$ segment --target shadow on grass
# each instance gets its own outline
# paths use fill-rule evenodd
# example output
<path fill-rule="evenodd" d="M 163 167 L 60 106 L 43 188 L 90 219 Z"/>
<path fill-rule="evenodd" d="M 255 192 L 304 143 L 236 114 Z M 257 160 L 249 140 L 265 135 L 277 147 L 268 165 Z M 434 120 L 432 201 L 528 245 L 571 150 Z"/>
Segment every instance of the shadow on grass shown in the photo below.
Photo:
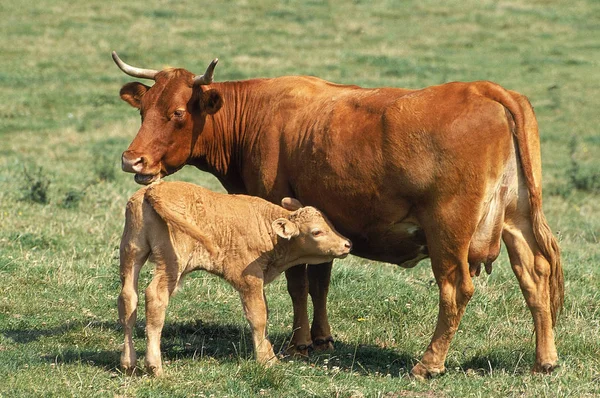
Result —
<path fill-rule="evenodd" d="M 531 369 L 535 360 L 533 352 L 527 355 L 515 351 L 501 350 L 485 355 L 471 357 L 460 363 L 461 370 L 471 374 L 476 374 L 482 376 L 490 376 L 496 372 L 503 372 L 510 374 L 522 376 L 530 373 Z"/>
<path fill-rule="evenodd" d="M 12 329 L 1 333 L 18 344 L 27 344 L 48 338 L 53 339 L 62 347 L 71 345 L 73 348 L 60 349 L 42 356 L 41 359 L 49 363 L 64 364 L 78 363 L 100 367 L 107 370 L 118 370 L 122 337 L 122 327 L 116 322 L 72 322 L 61 326 L 44 329 Z M 219 362 L 236 362 L 254 359 L 251 334 L 247 325 L 218 324 L 205 322 L 199 320 L 194 322 L 167 322 L 163 330 L 161 344 L 163 358 L 166 362 L 186 359 L 199 360 L 213 359 Z M 335 351 L 321 352 L 313 351 L 308 358 L 281 356 L 282 361 L 306 362 L 310 366 L 330 369 L 336 367 L 341 370 L 356 372 L 363 375 L 381 374 L 396 377 L 408 374 L 419 359 L 410 354 L 399 350 L 370 345 L 356 345 L 351 342 L 335 341 Z M 519 374 L 525 372 L 523 357 L 514 359 L 514 353 L 502 352 L 497 354 L 466 358 L 458 366 L 464 371 L 471 369 L 482 375 L 498 371 Z M 145 356 L 145 323 L 137 322 L 134 334 L 138 357 Z M 269 336 L 276 352 L 282 352 L 287 345 L 291 336 L 287 334 L 276 333 Z M 107 340 L 115 349 L 105 349 Z M 118 343 L 114 343 L 116 335 Z"/>
<path fill-rule="evenodd" d="M 319 367 L 325 367 L 332 368 L 337 367 L 341 370 L 353 372 L 363 375 L 372 375 L 376 374 L 385 375 L 389 374 L 394 377 L 402 376 L 409 373 L 412 368 L 416 363 L 416 358 L 410 354 L 397 349 L 392 349 L 371 345 L 354 344 L 350 342 L 335 341 L 335 350 L 322 352 L 313 352 L 307 361 Z"/>
<path fill-rule="evenodd" d="M 88 322 L 76 321 L 72 321 L 60 326 L 45 328 L 29 327 L 15 328 L 2 331 L 2 335 L 19 344 L 26 344 L 37 341 L 44 338 L 50 338 L 56 336 L 64 336 L 74 332 L 81 332 L 88 328 L 92 328 L 95 330 L 101 329 L 114 330 L 121 327 L 117 322 L 100 322 L 92 321 Z"/>

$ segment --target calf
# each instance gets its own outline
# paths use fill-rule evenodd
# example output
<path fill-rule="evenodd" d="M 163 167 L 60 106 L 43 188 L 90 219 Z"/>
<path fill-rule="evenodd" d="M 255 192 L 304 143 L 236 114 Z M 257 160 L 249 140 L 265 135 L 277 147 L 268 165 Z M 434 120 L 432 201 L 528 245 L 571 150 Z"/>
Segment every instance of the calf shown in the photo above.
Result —
<path fill-rule="evenodd" d="M 124 327 L 125 341 L 120 364 L 129 373 L 135 368 L 136 359 L 132 335 L 136 317 L 138 277 L 141 268 L 149 258 L 157 265 L 154 276 L 146 291 L 147 351 L 145 361 L 148 371 L 157 376 L 162 374 L 160 339 L 169 299 L 184 275 L 194 270 L 203 269 L 225 279 L 239 292 L 246 317 L 251 327 L 256 360 L 269 365 L 276 360 L 272 345 L 266 338 L 267 309 L 263 289 L 264 285 L 292 266 L 300 264 L 318 264 L 345 257 L 351 249 L 351 242 L 339 234 L 318 210 L 312 207 L 302 207 L 296 199 L 286 198 L 282 201 L 283 208 L 256 197 L 220 194 L 185 182 L 159 182 L 140 190 L 131 197 L 127 205 L 125 226 L 120 248 L 120 271 L 122 290 L 118 298 L 119 318 Z"/>

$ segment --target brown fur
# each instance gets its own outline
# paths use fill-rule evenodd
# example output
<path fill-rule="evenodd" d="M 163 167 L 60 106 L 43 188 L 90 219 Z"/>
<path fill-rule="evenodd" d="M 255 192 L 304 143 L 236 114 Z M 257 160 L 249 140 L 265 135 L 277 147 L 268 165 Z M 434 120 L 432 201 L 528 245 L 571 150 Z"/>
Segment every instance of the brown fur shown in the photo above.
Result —
<path fill-rule="evenodd" d="M 266 336 L 267 310 L 262 287 L 291 266 L 307 263 L 320 263 L 348 255 L 351 245 L 349 241 L 337 233 L 319 211 L 311 207 L 303 207 L 290 211 L 255 197 L 218 194 L 188 183 L 176 182 L 161 182 L 142 189 L 132 196 L 127 205 L 126 220 L 120 251 L 122 290 L 118 300 L 119 316 L 125 330 L 125 343 L 120 363 L 127 372 L 135 368 L 136 358 L 132 338 L 137 306 L 137 283 L 140 269 L 149 257 L 156 263 L 156 270 L 152 281 L 146 290 L 146 313 L 148 346 L 145 363 L 148 369 L 154 375 L 162 374 L 160 347 L 160 337 L 169 298 L 185 274 L 197 269 L 203 269 L 224 278 L 239 292 L 246 316 L 251 326 L 257 361 L 268 364 L 276 360 L 272 347 Z"/>
<path fill-rule="evenodd" d="M 440 291 L 440 311 L 433 337 L 420 362 L 413 368 L 413 374 L 425 377 L 442 372 L 450 343 L 474 289 L 471 279 L 483 262 L 490 273 L 503 241 L 507 247 L 513 269 L 534 320 L 536 336 L 536 371 L 550 371 L 558 362 L 552 327 L 564 300 L 563 277 L 558 246 L 542 213 L 540 145 L 536 118 L 526 97 L 489 82 L 451 83 L 414 90 L 390 88 L 367 89 L 333 84 L 317 78 L 302 76 L 250 80 L 189 87 L 191 76 L 182 72 L 179 78 L 159 78 L 151 88 L 128 88 L 121 96 L 146 116 L 137 135 L 123 155 L 123 170 L 135 173 L 138 183 L 148 183 L 190 164 L 216 175 L 229 192 L 251 194 L 277 203 L 285 196 L 293 196 L 322 210 L 343 234 L 353 240 L 355 255 L 408 267 L 429 256 Z M 293 268 L 286 272 L 294 309 L 294 336 L 291 343 L 297 347 L 328 340 L 331 334 L 326 311 L 326 301 L 331 267 Z M 307 293 L 313 297 L 314 322 L 309 328 L 307 312 Z M 174 108 L 186 108 L 185 117 L 171 117 Z M 131 99 L 143 90 L 142 102 Z"/>

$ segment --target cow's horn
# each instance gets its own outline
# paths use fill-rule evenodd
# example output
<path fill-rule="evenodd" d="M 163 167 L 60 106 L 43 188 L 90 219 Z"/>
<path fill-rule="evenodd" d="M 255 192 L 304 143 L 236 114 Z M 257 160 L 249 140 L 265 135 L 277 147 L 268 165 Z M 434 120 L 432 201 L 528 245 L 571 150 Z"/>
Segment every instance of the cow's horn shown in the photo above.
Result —
<path fill-rule="evenodd" d="M 213 81 L 213 76 L 215 67 L 218 62 L 218 58 L 215 58 L 210 64 L 207 68 L 205 73 L 203 75 L 197 76 L 194 77 L 194 84 L 197 85 L 207 85 L 212 83 Z"/>
<path fill-rule="evenodd" d="M 112 57 L 114 61 L 121 70 L 125 73 L 131 76 L 139 78 L 151 79 L 154 80 L 156 75 L 159 72 L 155 70 L 138 68 L 127 64 L 120 59 L 115 51 L 112 52 Z"/>

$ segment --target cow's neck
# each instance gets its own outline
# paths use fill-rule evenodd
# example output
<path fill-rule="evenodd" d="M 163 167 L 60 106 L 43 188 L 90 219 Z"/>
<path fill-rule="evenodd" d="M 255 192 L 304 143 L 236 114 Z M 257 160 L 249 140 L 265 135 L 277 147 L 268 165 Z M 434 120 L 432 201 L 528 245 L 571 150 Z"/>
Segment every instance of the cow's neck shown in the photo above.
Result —
<path fill-rule="evenodd" d="M 196 157 L 203 160 L 194 164 L 202 169 L 213 173 L 230 193 L 249 193 L 243 181 L 243 170 L 245 157 L 252 156 L 252 144 L 260 130 L 261 114 L 257 103 L 264 103 L 265 99 L 256 95 L 253 86 L 259 85 L 262 79 L 244 81 L 216 83 L 209 88 L 218 90 L 223 97 L 223 106 L 216 114 L 207 116 L 205 127 L 199 138 L 199 144 L 195 147 L 200 148 L 201 154 Z"/>

